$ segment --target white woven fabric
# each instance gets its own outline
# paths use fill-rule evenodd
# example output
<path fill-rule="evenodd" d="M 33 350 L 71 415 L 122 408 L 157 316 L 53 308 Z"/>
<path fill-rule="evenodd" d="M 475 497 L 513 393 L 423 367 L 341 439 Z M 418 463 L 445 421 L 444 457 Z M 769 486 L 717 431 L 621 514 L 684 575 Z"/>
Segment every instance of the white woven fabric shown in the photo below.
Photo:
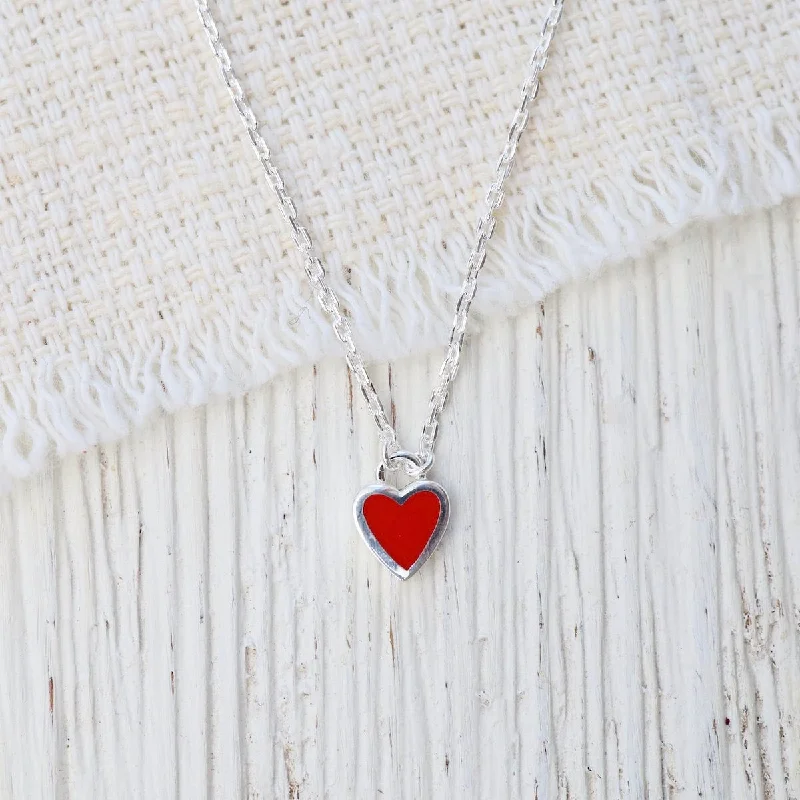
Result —
<path fill-rule="evenodd" d="M 156 410 L 203 402 L 213 393 L 241 392 L 290 367 L 337 352 L 337 343 L 304 284 L 302 269 L 223 86 L 190 0 L 46 0 L 0 6 L 0 308 L 0 479 L 23 476 L 40 466 L 53 448 L 63 454 L 124 433 Z M 300 1 L 240 0 L 219 8 L 224 36 L 293 196 L 320 249 L 365 351 L 374 358 L 394 357 L 445 341 L 477 214 L 545 11 L 545 0 L 399 0 Z M 800 5 L 796 0 L 626 0 L 569 1 L 479 287 L 477 317 L 511 312 L 535 301 L 569 278 L 587 274 L 607 261 L 635 255 L 688 221 L 772 205 L 800 190 Z"/>

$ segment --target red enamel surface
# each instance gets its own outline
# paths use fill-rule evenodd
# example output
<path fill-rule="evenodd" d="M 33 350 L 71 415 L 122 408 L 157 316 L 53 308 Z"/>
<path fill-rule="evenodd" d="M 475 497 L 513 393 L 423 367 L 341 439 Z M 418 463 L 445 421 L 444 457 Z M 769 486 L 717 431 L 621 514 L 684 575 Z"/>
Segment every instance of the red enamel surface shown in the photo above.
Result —
<path fill-rule="evenodd" d="M 428 490 L 421 490 L 410 495 L 401 502 L 382 494 L 373 494 L 366 498 L 363 505 L 363 515 L 370 530 L 389 556 L 401 567 L 407 570 L 416 562 L 436 528 L 441 512 L 441 502 L 436 494 Z"/>

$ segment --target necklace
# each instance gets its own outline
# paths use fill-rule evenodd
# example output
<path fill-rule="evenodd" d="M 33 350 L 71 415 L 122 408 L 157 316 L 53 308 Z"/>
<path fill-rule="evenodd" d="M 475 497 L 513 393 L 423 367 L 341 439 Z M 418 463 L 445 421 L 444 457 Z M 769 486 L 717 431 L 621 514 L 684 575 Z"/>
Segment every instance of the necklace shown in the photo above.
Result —
<path fill-rule="evenodd" d="M 529 118 L 529 108 L 539 91 L 541 73 L 547 63 L 547 53 L 563 10 L 563 0 L 552 0 L 541 30 L 540 39 L 529 62 L 529 68 L 493 179 L 485 198 L 485 208 L 478 223 L 465 277 L 457 303 L 447 351 L 429 402 L 429 410 L 416 452 L 402 449 L 355 343 L 350 324 L 335 293 L 328 282 L 323 264 L 316 255 L 308 230 L 298 221 L 297 210 L 272 159 L 269 148 L 261 134 L 256 116 L 235 73 L 207 0 L 195 0 L 198 13 L 228 89 L 291 233 L 292 238 L 303 259 L 305 272 L 318 303 L 329 317 L 335 334 L 344 346 L 346 361 L 357 382 L 377 425 L 382 446 L 382 457 L 377 470 L 377 483 L 368 486 L 359 493 L 354 504 L 354 515 L 357 528 L 368 547 L 384 566 L 401 579 L 409 578 L 424 564 L 443 536 L 449 519 L 449 497 L 442 486 L 426 477 L 434 462 L 434 450 L 440 418 L 459 365 L 469 311 L 477 286 L 478 275 L 485 261 L 487 244 L 495 228 L 495 214 L 503 199 L 503 187 L 511 171 L 518 144 Z M 413 481 L 399 491 L 386 482 L 386 472 L 397 472 L 401 468 Z"/>

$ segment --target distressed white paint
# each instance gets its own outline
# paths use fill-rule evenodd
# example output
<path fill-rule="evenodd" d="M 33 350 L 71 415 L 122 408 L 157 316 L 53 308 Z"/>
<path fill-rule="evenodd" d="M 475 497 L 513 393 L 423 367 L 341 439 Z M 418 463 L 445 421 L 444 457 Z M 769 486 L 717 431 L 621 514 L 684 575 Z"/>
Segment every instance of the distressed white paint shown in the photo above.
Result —
<path fill-rule="evenodd" d="M 450 490 L 454 511 L 449 534 L 426 568 L 404 585 L 385 573 L 354 534 L 349 503 L 373 474 L 377 452 L 374 430 L 340 362 L 288 375 L 245 398 L 157 420 L 125 441 L 67 460 L 0 501 L 0 797 L 5 798 L 660 798 L 799 798 L 800 783 L 800 202 L 768 214 L 691 231 L 650 259 L 617 267 L 592 284 L 567 288 L 516 321 L 494 323 L 471 342 L 441 436 L 436 475 Z M 440 353 L 378 369 L 383 391 L 391 394 L 405 441 L 414 442 Z"/>

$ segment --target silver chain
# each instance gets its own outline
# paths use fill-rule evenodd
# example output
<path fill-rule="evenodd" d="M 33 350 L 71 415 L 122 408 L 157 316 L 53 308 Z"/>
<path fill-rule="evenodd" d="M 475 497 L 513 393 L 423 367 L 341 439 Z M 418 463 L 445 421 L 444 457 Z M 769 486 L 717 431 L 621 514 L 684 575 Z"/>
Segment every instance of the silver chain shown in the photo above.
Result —
<path fill-rule="evenodd" d="M 478 276 L 485 261 L 487 245 L 496 225 L 495 214 L 504 199 L 503 187 L 512 169 L 518 144 L 529 118 L 529 108 L 539 91 L 541 73 L 547 62 L 547 53 L 562 15 L 564 0 L 553 0 L 542 27 L 539 42 L 529 62 L 529 71 L 521 89 L 521 96 L 510 126 L 502 153 L 497 163 L 493 180 L 485 197 L 485 208 L 478 223 L 465 277 L 457 304 L 448 346 L 430 402 L 417 454 L 401 450 L 397 436 L 356 346 L 348 319 L 343 312 L 338 298 L 328 282 L 323 264 L 316 255 L 308 230 L 298 222 L 297 210 L 273 161 L 269 148 L 261 134 L 254 111 L 233 69 L 229 54 L 222 40 L 207 0 L 195 0 L 197 10 L 229 91 L 291 232 L 292 239 L 303 257 L 305 271 L 318 303 L 330 318 L 335 334 L 344 346 L 347 363 L 357 382 L 379 429 L 383 448 L 382 465 L 387 469 L 397 469 L 402 462 L 409 475 L 422 477 L 431 466 L 440 417 L 458 369 L 470 307 L 476 292 Z"/>

